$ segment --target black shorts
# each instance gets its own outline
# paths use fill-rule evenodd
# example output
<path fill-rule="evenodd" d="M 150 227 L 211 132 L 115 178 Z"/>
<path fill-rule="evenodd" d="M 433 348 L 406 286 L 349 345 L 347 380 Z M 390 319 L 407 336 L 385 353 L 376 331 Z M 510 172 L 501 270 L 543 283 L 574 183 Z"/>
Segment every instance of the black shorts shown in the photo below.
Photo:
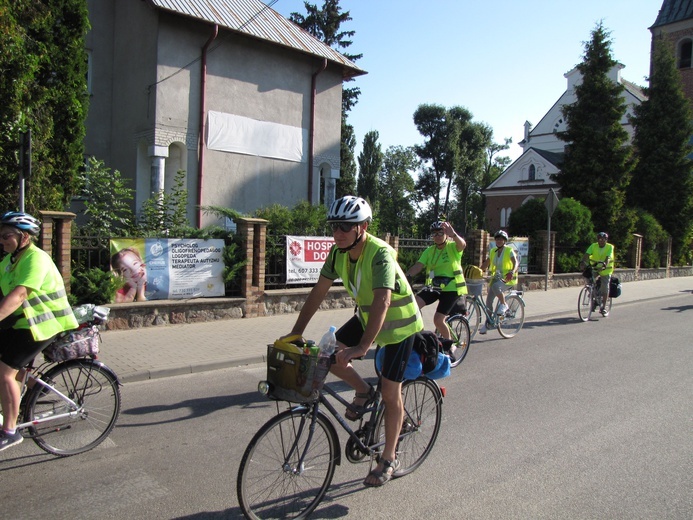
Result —
<path fill-rule="evenodd" d="M 34 341 L 32 333 L 29 329 L 18 329 L 10 328 L 0 332 L 0 361 L 17 370 L 21 370 L 53 341 L 54 337 L 41 341 Z"/>
<path fill-rule="evenodd" d="M 435 301 L 439 301 L 436 311 L 439 314 L 450 315 L 459 297 L 456 291 L 441 291 L 437 289 L 429 288 L 424 288 L 416 295 L 423 300 L 425 305 L 429 305 Z"/>
<path fill-rule="evenodd" d="M 381 372 L 383 377 L 391 381 L 400 382 L 404 381 L 404 373 L 414 344 L 415 334 L 397 344 L 380 346 L 385 349 L 383 364 Z M 364 330 L 358 317 L 354 316 L 336 332 L 337 341 L 349 347 L 358 345 L 363 335 Z"/>

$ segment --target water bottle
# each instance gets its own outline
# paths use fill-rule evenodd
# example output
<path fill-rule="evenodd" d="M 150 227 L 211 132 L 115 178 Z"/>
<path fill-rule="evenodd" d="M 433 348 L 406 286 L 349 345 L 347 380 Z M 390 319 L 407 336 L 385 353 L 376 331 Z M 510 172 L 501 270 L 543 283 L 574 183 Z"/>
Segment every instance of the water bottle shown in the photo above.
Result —
<path fill-rule="evenodd" d="M 336 328 L 335 326 L 330 326 L 329 330 L 323 336 L 319 343 L 319 352 L 321 357 L 327 357 L 332 355 L 335 351 L 337 342 L 335 334 Z"/>

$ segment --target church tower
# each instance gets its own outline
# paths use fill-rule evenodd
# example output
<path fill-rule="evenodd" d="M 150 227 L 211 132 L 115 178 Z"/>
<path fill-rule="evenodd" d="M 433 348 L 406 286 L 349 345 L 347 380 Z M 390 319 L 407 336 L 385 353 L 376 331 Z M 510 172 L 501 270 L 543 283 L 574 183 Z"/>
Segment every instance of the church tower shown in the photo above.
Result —
<path fill-rule="evenodd" d="M 653 56 L 657 43 L 663 39 L 670 42 L 675 53 L 676 64 L 681 76 L 684 93 L 693 107 L 693 0 L 664 0 L 656 20 L 649 29 L 652 35 L 651 56 Z"/>

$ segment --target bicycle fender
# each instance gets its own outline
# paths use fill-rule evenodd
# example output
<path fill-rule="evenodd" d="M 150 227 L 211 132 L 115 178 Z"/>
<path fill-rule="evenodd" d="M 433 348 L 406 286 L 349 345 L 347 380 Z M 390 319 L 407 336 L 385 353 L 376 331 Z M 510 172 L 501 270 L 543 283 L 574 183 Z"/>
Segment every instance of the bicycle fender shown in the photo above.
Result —
<path fill-rule="evenodd" d="M 50 375 L 56 368 L 61 366 L 86 365 L 94 365 L 99 367 L 103 371 L 107 373 L 114 378 L 118 385 L 119 386 L 123 386 L 122 383 L 116 373 L 109 367 L 102 362 L 98 360 L 87 358 L 79 358 L 59 363 L 48 371 L 46 372 L 46 376 L 50 376 Z"/>

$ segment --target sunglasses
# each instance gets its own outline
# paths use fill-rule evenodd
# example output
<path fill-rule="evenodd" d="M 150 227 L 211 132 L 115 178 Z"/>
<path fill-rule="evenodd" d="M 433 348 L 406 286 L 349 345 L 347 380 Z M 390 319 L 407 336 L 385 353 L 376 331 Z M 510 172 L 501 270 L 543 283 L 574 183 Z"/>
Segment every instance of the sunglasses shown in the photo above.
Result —
<path fill-rule="evenodd" d="M 445 232 L 441 230 L 442 231 L 436 231 L 431 233 L 432 238 L 433 237 L 440 236 L 444 236 L 445 234 Z"/>
<path fill-rule="evenodd" d="M 20 236 L 19 234 L 11 232 L 7 232 L 9 233 L 0 234 L 0 239 L 4 240 L 8 240 L 13 237 L 17 237 Z"/>
<path fill-rule="evenodd" d="M 342 222 L 333 222 L 329 224 L 333 232 L 339 230 L 343 232 L 344 233 L 351 231 L 356 224 L 352 223 Z"/>

